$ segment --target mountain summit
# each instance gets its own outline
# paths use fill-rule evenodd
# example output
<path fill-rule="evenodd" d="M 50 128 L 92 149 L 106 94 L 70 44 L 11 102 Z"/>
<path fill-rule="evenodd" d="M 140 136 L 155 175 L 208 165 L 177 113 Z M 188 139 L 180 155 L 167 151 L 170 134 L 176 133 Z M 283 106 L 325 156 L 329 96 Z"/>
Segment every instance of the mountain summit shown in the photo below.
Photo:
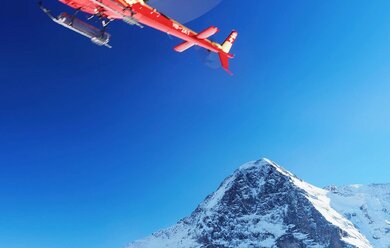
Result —
<path fill-rule="evenodd" d="M 286 247 L 290 248 L 299 247 L 328 247 L 332 248 L 351 247 L 365 248 L 373 247 L 370 242 L 358 229 L 352 222 L 352 218 L 341 214 L 332 207 L 330 195 L 341 198 L 345 195 L 336 190 L 330 191 L 310 185 L 268 159 L 263 159 L 243 165 L 223 181 L 219 188 L 202 202 L 189 217 L 184 218 L 172 227 L 159 231 L 144 239 L 130 243 L 126 248 L 161 248 L 165 247 L 176 248 L 235 248 Z M 343 214 L 350 213 L 345 208 Z"/>

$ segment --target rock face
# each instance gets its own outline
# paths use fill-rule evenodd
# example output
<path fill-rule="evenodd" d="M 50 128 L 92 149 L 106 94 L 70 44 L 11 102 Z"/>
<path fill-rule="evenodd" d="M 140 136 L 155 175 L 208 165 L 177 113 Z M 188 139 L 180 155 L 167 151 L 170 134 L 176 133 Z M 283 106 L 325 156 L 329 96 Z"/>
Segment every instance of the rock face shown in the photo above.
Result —
<path fill-rule="evenodd" d="M 218 189 L 204 200 L 189 217 L 184 218 L 173 227 L 159 231 L 144 239 L 130 243 L 126 248 L 161 248 L 165 247 L 176 248 L 239 248 L 284 247 L 292 248 L 299 247 L 327 247 L 331 248 L 348 247 L 368 248 L 373 247 L 363 234 L 353 224 L 353 214 L 348 211 L 349 207 L 343 208 L 342 214 L 336 211 L 334 207 L 340 209 L 347 190 L 335 189 L 331 191 L 318 188 L 303 181 L 274 163 L 266 159 L 262 159 L 258 161 L 248 163 L 242 166 L 230 176 L 226 178 Z M 381 229 L 381 234 L 389 236 L 388 229 Z M 330 200 L 338 198 L 338 204 L 333 205 Z M 388 246 L 375 246 L 379 247 L 390 247 Z M 362 209 L 360 213 L 365 213 Z"/>

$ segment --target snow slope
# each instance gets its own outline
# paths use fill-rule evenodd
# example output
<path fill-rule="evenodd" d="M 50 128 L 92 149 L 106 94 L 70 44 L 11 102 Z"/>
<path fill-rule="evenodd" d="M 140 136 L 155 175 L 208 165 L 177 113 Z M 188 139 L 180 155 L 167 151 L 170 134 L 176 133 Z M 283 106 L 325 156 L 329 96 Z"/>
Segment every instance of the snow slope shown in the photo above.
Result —
<path fill-rule="evenodd" d="M 370 185 L 353 185 L 338 187 L 334 186 L 326 188 L 330 191 L 327 194 L 331 201 L 331 206 L 342 214 L 354 224 L 361 233 L 365 235 L 370 242 L 375 247 L 386 248 L 390 248 L 390 184 L 374 184 Z"/>

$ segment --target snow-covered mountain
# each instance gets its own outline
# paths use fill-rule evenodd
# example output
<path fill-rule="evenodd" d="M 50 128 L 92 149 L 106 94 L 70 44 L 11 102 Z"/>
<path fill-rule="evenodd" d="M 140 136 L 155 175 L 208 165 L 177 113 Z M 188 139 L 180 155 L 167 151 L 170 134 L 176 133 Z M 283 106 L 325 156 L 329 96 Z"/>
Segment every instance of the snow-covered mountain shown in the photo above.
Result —
<path fill-rule="evenodd" d="M 358 230 L 369 240 L 373 247 L 390 248 L 390 184 L 373 184 L 371 185 L 353 185 L 340 187 L 332 186 L 327 188 L 329 191 L 328 196 L 331 200 L 331 206 L 353 223 Z"/>
<path fill-rule="evenodd" d="M 159 231 L 144 239 L 130 243 L 127 248 L 222 248 L 299 247 L 328 248 L 355 247 L 361 248 L 376 247 L 390 248 L 390 242 L 390 207 L 390 185 L 385 185 L 330 187 L 324 189 L 318 188 L 303 181 L 273 162 L 265 159 L 244 164 L 225 180 L 216 191 L 205 199 L 190 216 L 180 220 L 175 226 Z"/>

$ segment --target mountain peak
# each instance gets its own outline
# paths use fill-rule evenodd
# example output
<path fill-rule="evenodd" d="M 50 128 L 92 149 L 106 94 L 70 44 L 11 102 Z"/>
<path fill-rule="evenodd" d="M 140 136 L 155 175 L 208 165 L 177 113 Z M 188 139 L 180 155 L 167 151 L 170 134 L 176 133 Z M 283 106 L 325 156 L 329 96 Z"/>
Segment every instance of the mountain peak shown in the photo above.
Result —
<path fill-rule="evenodd" d="M 254 161 L 249 162 L 244 164 L 239 167 L 238 171 L 249 171 L 255 169 L 259 170 L 264 169 L 269 169 L 281 174 L 287 177 L 294 178 L 300 180 L 299 178 L 298 178 L 293 174 L 268 158 L 261 158 L 261 159 Z"/>
<path fill-rule="evenodd" d="M 250 189 L 246 196 L 249 197 L 250 193 L 254 198 L 259 193 L 257 189 L 260 189 L 264 183 L 269 182 L 273 182 L 280 181 L 280 177 L 285 177 L 286 181 L 293 177 L 299 180 L 292 174 L 286 170 L 270 160 L 266 158 L 263 158 L 255 161 L 248 162 L 242 165 L 231 175 L 225 179 L 216 191 L 208 196 L 202 204 L 198 208 L 206 209 L 210 209 L 221 202 L 224 198 L 231 197 L 233 193 L 241 193 Z"/>
<path fill-rule="evenodd" d="M 279 167 L 278 165 L 269 159 L 267 158 L 262 158 L 260 159 L 255 161 L 251 161 L 244 164 L 239 167 L 238 170 L 246 170 L 254 168 L 259 168 L 267 166 L 275 167 L 275 168 Z"/>
<path fill-rule="evenodd" d="M 327 196 L 328 191 L 318 188 L 303 181 L 269 159 L 264 158 L 241 165 L 234 173 L 225 179 L 216 191 L 208 196 L 196 209 L 191 215 L 178 222 L 175 226 L 158 232 L 143 240 L 131 243 L 128 248 L 142 248 L 167 247 L 188 248 L 211 247 L 225 248 L 246 247 L 350 247 L 368 248 L 372 247 L 365 237 L 355 228 L 353 224 L 330 206 L 330 200 Z"/>
<path fill-rule="evenodd" d="M 274 163 L 270 160 L 266 158 L 262 158 L 260 159 L 255 161 L 251 161 L 244 164 L 240 166 L 238 170 L 246 170 L 254 168 L 254 167 L 257 168 L 265 166 L 273 166 Z"/>

